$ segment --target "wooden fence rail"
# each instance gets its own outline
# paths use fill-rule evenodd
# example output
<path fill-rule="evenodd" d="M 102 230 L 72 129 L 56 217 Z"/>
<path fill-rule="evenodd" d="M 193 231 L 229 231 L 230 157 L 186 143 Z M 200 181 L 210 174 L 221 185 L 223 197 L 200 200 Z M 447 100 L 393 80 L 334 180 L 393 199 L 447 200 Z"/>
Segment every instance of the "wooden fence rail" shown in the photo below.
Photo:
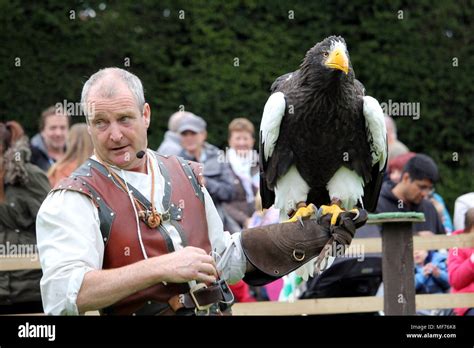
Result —
<path fill-rule="evenodd" d="M 381 238 L 355 238 L 346 253 L 349 255 L 373 253 L 382 253 L 382 269 L 384 288 L 384 296 L 328 298 L 299 300 L 291 303 L 275 302 L 238 303 L 233 306 L 234 315 L 304 315 L 325 314 L 358 313 L 383 311 L 387 315 L 414 315 L 417 309 L 429 309 L 474 307 L 474 293 L 458 294 L 445 294 L 415 295 L 413 272 L 414 267 L 413 254 L 414 249 L 423 250 L 474 247 L 474 234 L 464 234 L 453 236 L 438 235 L 422 237 L 412 236 L 412 223 L 424 221 L 424 217 L 420 214 L 402 213 L 394 214 L 380 214 L 372 217 L 367 223 L 375 224 L 381 224 Z M 40 269 L 39 256 L 31 255 L 27 257 L 0 257 L 0 271 L 9 271 L 31 269 Z M 99 313 L 95 310 L 92 315 Z"/>
<path fill-rule="evenodd" d="M 288 303 L 284 302 L 269 302 L 237 303 L 232 307 L 233 315 L 313 315 L 332 314 L 377 312 L 384 310 L 384 297 L 368 296 L 366 297 L 348 297 L 334 298 L 306 299 Z M 462 294 L 440 294 L 416 295 L 416 310 L 425 309 L 456 308 L 474 307 L 474 293 L 464 293 Z"/>

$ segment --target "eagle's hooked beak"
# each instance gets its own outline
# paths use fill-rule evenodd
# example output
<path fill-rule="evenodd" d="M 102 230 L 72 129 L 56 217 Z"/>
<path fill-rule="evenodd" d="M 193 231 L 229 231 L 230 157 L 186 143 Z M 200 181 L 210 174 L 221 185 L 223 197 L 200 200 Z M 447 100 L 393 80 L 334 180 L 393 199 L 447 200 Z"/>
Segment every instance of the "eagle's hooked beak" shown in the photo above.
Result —
<path fill-rule="evenodd" d="M 348 74 L 349 69 L 349 65 L 348 58 L 346 54 L 342 48 L 338 47 L 337 47 L 331 51 L 325 63 L 326 66 L 333 69 L 337 69 L 342 71 L 346 74 Z"/>

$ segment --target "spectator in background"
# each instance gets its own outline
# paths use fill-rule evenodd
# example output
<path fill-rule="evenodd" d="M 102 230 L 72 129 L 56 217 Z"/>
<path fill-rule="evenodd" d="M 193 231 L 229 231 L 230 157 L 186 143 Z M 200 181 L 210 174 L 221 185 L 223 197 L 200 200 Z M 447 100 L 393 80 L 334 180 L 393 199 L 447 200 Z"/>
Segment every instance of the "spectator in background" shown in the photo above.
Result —
<path fill-rule="evenodd" d="M 60 107 L 52 106 L 43 111 L 40 120 L 40 133 L 36 134 L 31 140 L 31 147 L 32 157 L 31 162 L 47 172 L 53 164 L 64 156 L 69 124 L 69 118 L 66 112 Z"/>
<path fill-rule="evenodd" d="M 389 161 L 393 158 L 409 151 L 409 150 L 405 144 L 398 140 L 397 131 L 396 125 L 393 119 L 389 116 L 385 115 L 385 121 L 387 132 L 388 154 L 388 159 Z"/>
<path fill-rule="evenodd" d="M 426 199 L 433 191 L 433 186 L 439 178 L 438 169 L 435 163 L 429 156 L 422 154 L 417 154 L 407 162 L 404 167 L 400 181 L 395 184 L 389 181 L 383 183 L 378 202 L 377 209 L 377 213 L 388 212 L 408 212 L 412 211 L 424 213 L 426 221 L 421 223 L 413 224 L 414 231 L 430 231 L 435 234 L 446 234 L 440 218 L 435 208 L 431 202 Z"/>
<path fill-rule="evenodd" d="M 414 250 L 415 272 L 415 288 L 417 294 L 428 294 L 445 293 L 450 288 L 446 264 L 446 254 L 431 250 L 430 251 L 424 250 Z"/>
<path fill-rule="evenodd" d="M 223 203 L 224 213 L 234 221 L 232 233 L 238 232 L 245 228 L 247 228 L 252 215 L 255 210 L 255 195 L 258 189 L 259 176 L 258 158 L 257 154 L 253 149 L 255 142 L 254 134 L 255 132 L 253 124 L 247 118 L 236 118 L 229 123 L 228 132 L 228 142 L 229 146 L 226 156 L 231 168 L 234 194 L 232 201 Z M 238 302 L 250 302 L 255 301 L 255 297 L 250 294 L 250 287 L 242 280 L 230 286 Z M 252 288 L 257 298 L 261 299 L 259 289 Z"/>
<path fill-rule="evenodd" d="M 166 155 L 180 155 L 183 149 L 181 145 L 181 139 L 178 130 L 181 120 L 186 116 L 196 116 L 190 112 L 182 111 L 178 111 L 171 115 L 168 122 L 168 129 L 165 133 L 163 141 L 159 147 L 157 151 L 159 154 Z"/>
<path fill-rule="evenodd" d="M 259 181 L 259 176 L 258 157 L 257 152 L 253 149 L 255 141 L 254 134 L 254 126 L 248 119 L 242 118 L 237 118 L 230 122 L 228 129 L 229 131 L 228 138 L 229 148 L 226 155 L 232 171 L 232 176 L 234 195 L 232 201 L 223 203 L 224 211 L 237 222 L 239 226 L 239 231 L 247 227 L 250 219 L 255 210 L 255 195 L 258 189 Z M 233 233 L 238 231 L 229 231 Z"/>
<path fill-rule="evenodd" d="M 465 228 L 465 214 L 467 210 L 474 207 L 474 192 L 470 192 L 460 196 L 456 199 L 454 207 L 454 230 L 461 230 Z"/>
<path fill-rule="evenodd" d="M 93 145 L 85 123 L 78 123 L 71 127 L 67 141 L 66 152 L 64 156 L 49 169 L 48 174 L 48 178 L 52 188 L 62 179 L 68 176 L 92 155 L 93 151 Z"/>
<path fill-rule="evenodd" d="M 449 281 L 451 285 L 451 293 L 474 293 L 474 248 L 456 248 L 449 249 L 448 264 Z M 465 229 L 454 231 L 452 235 L 456 235 L 464 233 L 474 233 L 474 208 L 469 208 L 465 214 Z M 474 308 L 455 308 L 454 312 L 458 315 L 474 316 Z"/>
<path fill-rule="evenodd" d="M 390 181 L 395 184 L 399 182 L 401 178 L 404 166 L 405 166 L 408 161 L 416 155 L 416 153 L 412 152 L 406 152 L 406 153 L 393 157 L 388 163 L 387 170 Z"/>
<path fill-rule="evenodd" d="M 453 231 L 454 229 L 450 215 L 447 209 L 446 205 L 442 196 L 437 193 L 433 191 L 432 196 L 431 194 L 428 198 L 435 208 L 440 218 L 446 233 L 446 234 L 450 235 Z"/>
<path fill-rule="evenodd" d="M 453 226 L 451 218 L 449 212 L 441 195 L 433 191 L 427 198 L 434 206 L 439 215 L 446 233 L 449 235 L 453 230 Z M 397 156 L 389 161 L 388 166 L 388 173 L 390 181 L 394 184 L 396 184 L 400 181 L 402 172 L 404 167 L 408 161 L 416 155 L 414 152 L 407 152 L 407 153 Z"/>
<path fill-rule="evenodd" d="M 42 202 L 50 190 L 49 184 L 45 173 L 38 167 L 29 163 L 31 153 L 27 139 L 21 127 L 17 122 L 12 121 L 5 123 L 0 123 L 0 240 L 5 247 L 4 251 L 9 255 L 9 250 L 23 250 L 22 255 L 27 253 L 32 256 L 36 255 L 36 233 L 35 224 L 36 216 Z M 29 313 L 43 312 L 39 285 L 42 274 L 40 270 L 20 270 L 16 271 L 0 271 L 0 314 Z M 10 256 L 18 256 L 17 252 Z"/>
<path fill-rule="evenodd" d="M 224 155 L 217 147 L 206 142 L 207 134 L 206 127 L 206 123 L 202 118 L 195 115 L 187 115 L 181 120 L 178 132 L 181 136 L 181 142 L 183 149 L 180 155 L 185 159 L 199 162 L 203 164 L 203 173 L 205 180 L 205 185 L 209 193 L 224 224 L 225 231 L 235 231 L 239 230 L 238 223 L 225 213 L 222 204 L 225 202 L 230 202 L 233 198 L 233 189 L 232 172 L 228 163 L 226 163 Z"/>
<path fill-rule="evenodd" d="M 250 219 L 248 224 L 248 228 L 258 227 L 262 226 L 266 226 L 266 225 L 279 223 L 279 209 L 277 209 L 272 206 L 267 209 L 263 209 L 262 206 L 261 197 L 258 191 L 255 197 L 255 211 Z"/>

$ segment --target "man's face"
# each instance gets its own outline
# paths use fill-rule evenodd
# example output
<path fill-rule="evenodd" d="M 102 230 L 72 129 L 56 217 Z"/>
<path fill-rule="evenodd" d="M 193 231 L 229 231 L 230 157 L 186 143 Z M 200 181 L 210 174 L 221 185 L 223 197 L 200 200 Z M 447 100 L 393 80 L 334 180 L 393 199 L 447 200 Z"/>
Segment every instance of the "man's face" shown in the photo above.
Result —
<path fill-rule="evenodd" d="M 417 180 L 412 180 L 408 173 L 403 173 L 401 184 L 403 185 L 403 190 L 405 198 L 409 203 L 416 204 L 420 204 L 422 200 L 426 198 L 430 195 L 433 190 L 433 185 L 431 181 L 427 179 Z"/>
<path fill-rule="evenodd" d="M 68 121 L 67 116 L 60 114 L 57 114 L 49 116 L 45 119 L 45 124 L 44 128 L 41 132 L 41 136 L 43 137 L 46 147 L 49 149 L 57 151 L 62 151 L 65 146 L 68 133 Z"/>
<path fill-rule="evenodd" d="M 251 133 L 250 133 L 246 131 L 233 131 L 230 136 L 229 139 L 229 146 L 235 150 L 239 153 L 244 153 L 249 151 L 252 150 L 254 145 L 255 141 Z"/>
<path fill-rule="evenodd" d="M 93 114 L 89 116 L 89 128 L 96 155 L 102 160 L 123 169 L 132 170 L 139 168 L 145 163 L 146 157 L 139 159 L 136 156 L 136 152 L 147 149 L 147 128 L 149 127 L 151 111 L 149 105 L 145 103 L 142 115 L 137 104 L 137 102 L 132 93 L 125 84 L 119 84 L 113 97 L 109 98 L 102 97 L 92 89 L 89 96 L 88 101 Z"/>
<path fill-rule="evenodd" d="M 188 152 L 194 152 L 202 148 L 203 145 L 205 141 L 207 134 L 205 131 L 198 133 L 191 131 L 188 130 L 181 133 L 181 143 L 184 149 Z"/>

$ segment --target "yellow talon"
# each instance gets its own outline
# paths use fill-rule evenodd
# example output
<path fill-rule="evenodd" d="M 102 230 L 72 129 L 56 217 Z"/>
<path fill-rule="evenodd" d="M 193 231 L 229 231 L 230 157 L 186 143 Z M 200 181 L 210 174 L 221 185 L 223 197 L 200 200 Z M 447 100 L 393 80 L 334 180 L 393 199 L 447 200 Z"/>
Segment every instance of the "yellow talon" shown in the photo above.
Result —
<path fill-rule="evenodd" d="M 292 216 L 292 218 L 283 222 L 296 222 L 300 220 L 300 219 L 312 217 L 311 216 L 314 212 L 315 214 L 315 206 L 312 204 L 307 205 L 309 206 L 304 206 L 297 209 L 296 213 Z"/>
<path fill-rule="evenodd" d="M 357 216 L 359 214 L 359 210 L 355 208 L 351 209 L 350 212 L 352 212 L 356 214 Z"/>
<path fill-rule="evenodd" d="M 331 219 L 331 225 L 335 225 L 340 214 L 344 212 L 344 211 L 340 206 L 336 204 L 329 205 L 331 206 L 323 205 L 319 208 L 322 209 L 322 216 L 329 214 L 332 214 Z"/>

